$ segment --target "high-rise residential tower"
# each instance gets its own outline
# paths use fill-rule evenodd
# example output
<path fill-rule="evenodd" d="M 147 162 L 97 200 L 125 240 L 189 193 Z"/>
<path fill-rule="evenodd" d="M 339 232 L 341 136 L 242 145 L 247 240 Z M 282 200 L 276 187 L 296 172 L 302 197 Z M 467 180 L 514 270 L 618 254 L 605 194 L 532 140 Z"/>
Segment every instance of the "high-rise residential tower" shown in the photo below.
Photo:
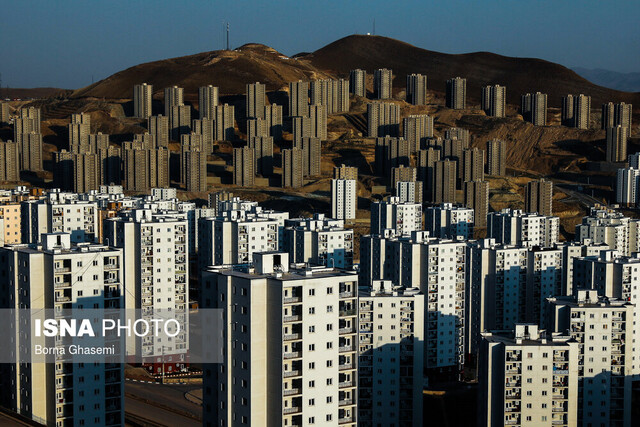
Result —
<path fill-rule="evenodd" d="M 376 99 L 391 99 L 393 95 L 392 90 L 393 75 L 392 70 L 388 69 L 378 69 L 374 71 L 374 94 Z"/>
<path fill-rule="evenodd" d="M 266 85 L 258 82 L 246 85 L 246 118 L 259 118 L 264 119 L 264 109 L 266 102 Z"/>
<path fill-rule="evenodd" d="M 506 86 L 495 85 L 493 86 L 487 86 L 482 89 L 481 107 L 488 116 L 497 117 L 505 117 L 506 111 Z"/>
<path fill-rule="evenodd" d="M 366 97 L 366 71 L 360 69 L 350 70 L 350 89 L 352 94 L 363 97 Z"/>
<path fill-rule="evenodd" d="M 146 83 L 142 83 L 134 86 L 133 102 L 134 110 L 134 117 L 146 119 L 152 115 L 152 106 L 153 86 Z"/>
<path fill-rule="evenodd" d="M 498 139 L 494 139 L 487 142 L 487 174 L 493 176 L 504 176 L 506 171 L 506 142 Z"/>
<path fill-rule="evenodd" d="M 413 74 L 407 75 L 406 96 L 407 102 L 416 105 L 425 105 L 427 101 L 427 76 L 420 74 Z"/>
<path fill-rule="evenodd" d="M 464 109 L 466 106 L 466 78 L 456 77 L 451 79 L 447 80 L 446 87 L 446 107 L 454 109 Z"/>
<path fill-rule="evenodd" d="M 532 213 L 536 212 L 541 215 L 552 216 L 553 182 L 543 179 L 537 181 L 529 181 L 526 186 L 525 193 L 525 212 Z"/>

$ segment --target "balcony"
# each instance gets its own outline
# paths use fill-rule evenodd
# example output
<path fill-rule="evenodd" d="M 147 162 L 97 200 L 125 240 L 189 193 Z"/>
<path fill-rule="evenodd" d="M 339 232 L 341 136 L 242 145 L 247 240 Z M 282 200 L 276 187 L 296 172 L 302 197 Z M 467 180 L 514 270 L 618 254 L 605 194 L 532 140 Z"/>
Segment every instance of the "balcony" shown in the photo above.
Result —
<path fill-rule="evenodd" d="M 295 296 L 291 297 L 287 297 L 283 298 L 283 303 L 287 304 L 290 303 L 297 303 L 302 301 L 302 297 L 300 296 Z"/>
<path fill-rule="evenodd" d="M 351 380 L 347 381 L 344 381 L 339 383 L 339 388 L 343 388 L 354 387 L 354 382 Z"/>
<path fill-rule="evenodd" d="M 294 333 L 292 334 L 288 334 L 284 335 L 284 341 L 288 341 L 297 340 L 301 339 L 302 337 L 301 333 Z"/>
<path fill-rule="evenodd" d="M 349 326 L 349 327 L 340 328 L 339 330 L 339 334 L 348 334 L 355 333 L 355 329 L 353 326 Z"/>
<path fill-rule="evenodd" d="M 299 394 L 301 394 L 301 390 L 298 388 L 294 388 L 292 389 L 285 389 L 283 393 L 284 396 L 291 396 Z"/>
<path fill-rule="evenodd" d="M 351 343 L 350 345 L 340 346 L 339 348 L 339 352 L 349 352 L 354 351 L 354 347 Z"/>
<path fill-rule="evenodd" d="M 339 418 L 339 424 L 343 424 L 350 423 L 354 422 L 354 417 L 352 416 L 347 416 L 349 417 L 345 417 Z"/>
<path fill-rule="evenodd" d="M 351 363 L 344 363 L 339 365 L 339 370 L 347 370 L 355 368 L 353 367 L 355 366 Z"/>
<path fill-rule="evenodd" d="M 283 359 L 291 359 L 298 358 L 302 357 L 302 352 L 300 351 L 296 351 L 298 352 L 294 352 L 284 353 L 283 357 L 285 358 Z"/>
<path fill-rule="evenodd" d="M 291 407 L 289 408 L 284 408 L 283 412 L 285 415 L 289 415 L 301 412 L 301 407 Z"/>
<path fill-rule="evenodd" d="M 288 316 L 284 316 L 283 321 L 286 322 L 294 322 L 301 321 L 301 315 L 290 315 Z"/>
<path fill-rule="evenodd" d="M 293 370 L 291 371 L 285 371 L 283 375 L 284 378 L 289 378 L 299 376 L 303 375 L 302 374 L 300 370 Z"/>
<path fill-rule="evenodd" d="M 354 292 L 352 291 L 347 291 L 343 292 L 340 292 L 339 297 L 342 298 L 351 298 L 355 296 Z"/>

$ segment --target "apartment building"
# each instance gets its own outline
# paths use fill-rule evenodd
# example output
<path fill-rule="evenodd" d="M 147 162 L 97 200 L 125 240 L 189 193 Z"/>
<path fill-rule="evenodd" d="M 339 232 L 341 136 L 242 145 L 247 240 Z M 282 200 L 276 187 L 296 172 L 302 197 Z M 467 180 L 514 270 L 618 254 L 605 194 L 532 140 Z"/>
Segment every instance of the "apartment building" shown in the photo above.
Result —
<path fill-rule="evenodd" d="M 205 426 L 232 425 L 238 423 L 286 426 L 305 425 L 333 426 L 338 425 L 355 426 L 357 421 L 358 350 L 356 329 L 358 310 L 357 296 L 358 282 L 355 273 L 322 267 L 312 268 L 291 268 L 287 252 L 267 252 L 253 254 L 253 265 L 248 267 L 211 267 L 203 272 L 203 306 L 223 309 L 225 342 L 236 343 L 225 347 L 223 364 L 204 366 L 204 386 L 203 405 Z"/>

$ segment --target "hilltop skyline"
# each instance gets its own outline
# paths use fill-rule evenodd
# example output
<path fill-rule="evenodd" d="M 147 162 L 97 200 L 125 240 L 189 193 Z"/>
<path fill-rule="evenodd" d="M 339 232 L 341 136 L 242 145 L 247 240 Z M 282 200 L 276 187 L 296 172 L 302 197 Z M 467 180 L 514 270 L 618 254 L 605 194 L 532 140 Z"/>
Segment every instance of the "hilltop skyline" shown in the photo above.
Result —
<path fill-rule="evenodd" d="M 287 55 L 316 50 L 346 35 L 372 33 L 375 18 L 377 34 L 398 39 L 422 48 L 447 53 L 463 53 L 486 51 L 508 56 L 540 58 L 570 67 L 602 68 L 623 73 L 640 70 L 640 59 L 628 54 L 640 49 L 640 37 L 632 19 L 640 13 L 640 5 L 626 2 L 582 2 L 580 9 L 569 3 L 538 2 L 534 4 L 520 3 L 485 2 L 480 6 L 457 1 L 425 6 L 418 2 L 407 2 L 400 6 L 377 1 L 370 4 L 345 8 L 338 2 L 307 5 L 304 10 L 296 9 L 297 4 L 286 0 L 267 7 L 253 1 L 240 4 L 186 4 L 179 7 L 165 1 L 130 4 L 118 1 L 95 5 L 72 1 L 61 4 L 38 2 L 7 4 L 3 10 L 5 22 L 0 29 L 0 54 L 5 60 L 1 69 L 3 86 L 80 88 L 120 70 L 145 62 L 220 49 L 225 46 L 224 22 L 229 21 L 231 29 L 230 45 L 233 49 L 249 42 L 263 43 Z M 594 31 L 605 22 L 617 22 L 615 31 Z M 528 16 L 527 21 L 513 20 L 512 16 Z"/>

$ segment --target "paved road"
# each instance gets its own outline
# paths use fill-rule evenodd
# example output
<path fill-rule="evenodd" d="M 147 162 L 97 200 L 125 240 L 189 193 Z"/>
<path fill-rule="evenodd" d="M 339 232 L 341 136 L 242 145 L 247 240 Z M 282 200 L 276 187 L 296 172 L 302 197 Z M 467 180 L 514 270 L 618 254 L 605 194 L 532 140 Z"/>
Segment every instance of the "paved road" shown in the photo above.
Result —
<path fill-rule="evenodd" d="M 189 401 L 184 397 L 185 393 L 202 388 L 198 385 L 149 384 L 134 382 L 127 380 L 125 386 L 125 393 L 156 403 L 162 407 L 168 407 L 178 411 L 191 414 L 201 419 L 202 415 L 202 407 Z M 125 403 L 128 405 L 129 401 L 135 399 L 127 398 Z M 128 406 L 125 407 L 125 411 L 129 411 Z"/>
<path fill-rule="evenodd" d="M 175 426 L 186 427 L 202 427 L 202 422 L 181 415 L 138 400 L 133 398 L 125 398 L 125 409 L 126 413 L 130 413 L 154 423 L 160 427 L 164 426 L 171 427 Z"/>

